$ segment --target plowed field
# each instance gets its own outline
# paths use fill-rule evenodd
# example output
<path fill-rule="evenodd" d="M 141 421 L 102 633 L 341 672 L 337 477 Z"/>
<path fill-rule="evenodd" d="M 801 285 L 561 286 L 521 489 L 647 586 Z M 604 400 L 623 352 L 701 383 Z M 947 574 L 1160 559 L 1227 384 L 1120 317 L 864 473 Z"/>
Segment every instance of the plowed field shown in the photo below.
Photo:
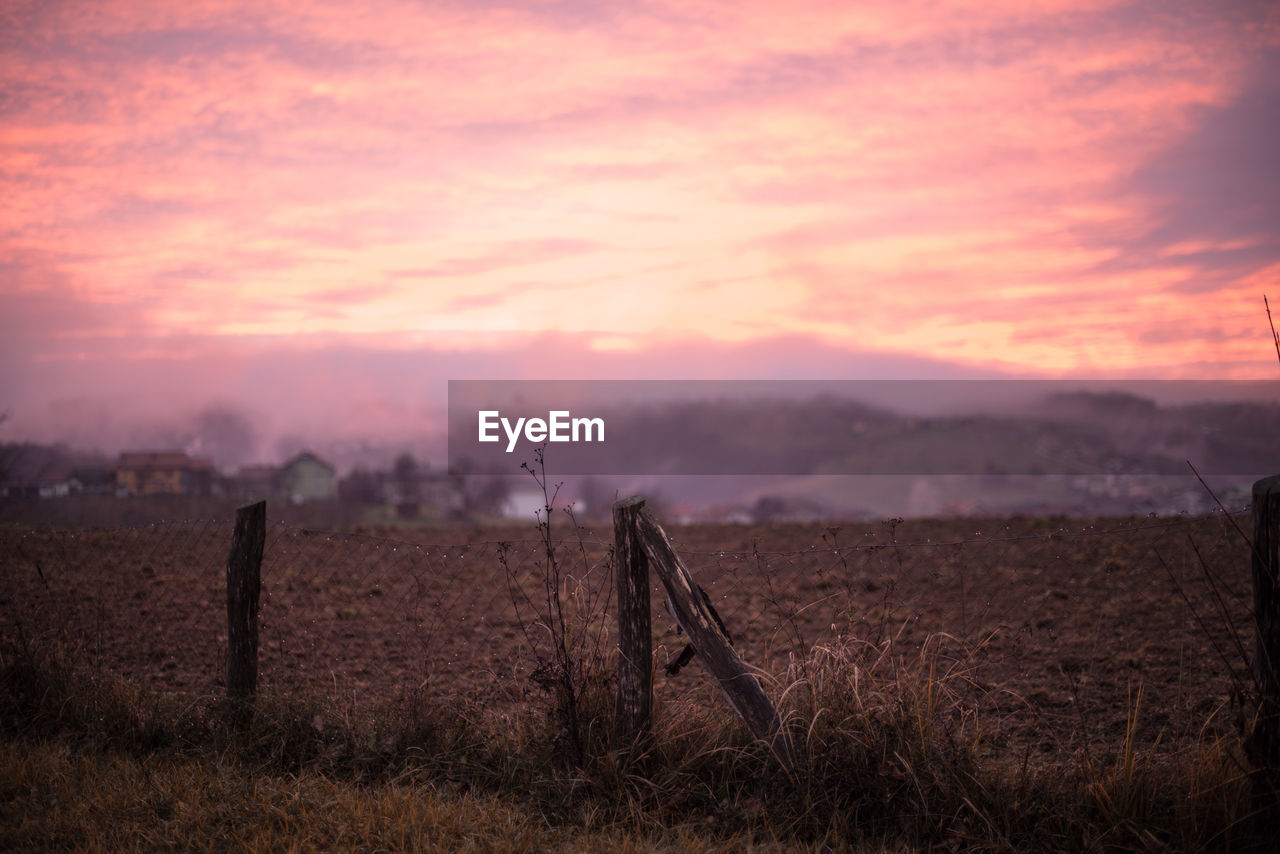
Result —
<path fill-rule="evenodd" d="M 674 545 L 723 617 L 745 662 L 778 679 L 795 678 L 806 654 L 816 646 L 849 646 L 910 666 L 925 649 L 937 676 L 946 678 L 984 728 L 991 744 L 1037 755 L 1078 749 L 1118 750 L 1140 688 L 1136 735 L 1144 743 L 1175 744 L 1233 727 L 1232 680 L 1246 678 L 1242 649 L 1252 652 L 1248 547 L 1234 526 L 1249 519 L 1219 516 L 1201 518 L 892 520 L 874 524 L 668 527 Z M 262 576 L 261 690 L 319 690 L 353 706 L 389 700 L 407 691 L 445 701 L 467 695 L 497 709 L 528 701 L 540 691 L 531 676 L 548 635 L 538 621 L 547 557 L 533 527 L 327 532 L 275 525 L 269 531 Z M 204 693 L 221 691 L 226 630 L 225 568 L 232 527 L 227 523 L 177 523 L 112 530 L 0 528 L 0 640 L 13 645 L 60 642 L 104 668 L 168 692 Z M 595 650 L 611 661 L 612 530 L 573 530 L 567 522 L 554 533 L 571 625 L 595 625 Z M 671 679 L 660 668 L 684 644 L 662 606 L 663 590 L 655 577 L 652 597 L 659 699 L 685 695 L 721 702 L 697 663 Z"/>

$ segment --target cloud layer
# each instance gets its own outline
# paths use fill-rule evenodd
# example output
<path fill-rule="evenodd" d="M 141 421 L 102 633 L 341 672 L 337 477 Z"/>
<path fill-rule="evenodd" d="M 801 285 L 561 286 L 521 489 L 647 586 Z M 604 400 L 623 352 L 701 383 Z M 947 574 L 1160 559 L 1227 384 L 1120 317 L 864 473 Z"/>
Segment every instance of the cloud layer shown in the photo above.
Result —
<path fill-rule="evenodd" d="M 527 337 L 553 333 L 574 344 L 562 363 L 494 367 L 506 376 L 564 376 L 623 362 L 598 356 L 625 353 L 669 377 L 698 374 L 696 359 L 737 346 L 769 348 L 800 377 L 822 372 L 814 352 L 906 354 L 924 361 L 1057 374 L 1260 377 L 1275 369 L 1260 295 L 1280 295 L 1280 163 L 1272 151 L 1280 124 L 1280 16 L 1271 5 L 1080 2 L 915 4 L 646 2 L 439 2 L 238 4 L 12 2 L 0 15 L 0 356 L 0 393 L 26 408 L 94 389 L 96 373 L 178 385 L 196 363 L 215 386 L 217 353 L 313 352 L 318 339 L 355 351 L 427 352 L 464 371 L 467 353 L 513 354 Z M 320 386 L 301 356 L 295 365 L 299 387 Z"/>

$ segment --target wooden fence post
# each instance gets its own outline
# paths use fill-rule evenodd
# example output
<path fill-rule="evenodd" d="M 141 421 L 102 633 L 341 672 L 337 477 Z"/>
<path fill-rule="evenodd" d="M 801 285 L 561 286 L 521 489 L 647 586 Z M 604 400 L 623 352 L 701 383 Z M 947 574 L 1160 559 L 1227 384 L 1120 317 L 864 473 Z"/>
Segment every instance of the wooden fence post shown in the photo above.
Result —
<path fill-rule="evenodd" d="M 260 572 L 266 537 L 266 501 L 261 501 L 237 510 L 232 542 L 227 561 L 226 580 L 228 629 L 226 671 L 226 694 L 237 717 L 247 706 L 256 691 L 258 660 L 258 617 L 260 586 Z"/>
<path fill-rule="evenodd" d="M 1252 557 L 1253 606 L 1256 630 L 1253 671 L 1259 695 L 1257 713 L 1246 747 L 1252 766 L 1252 814 L 1254 821 L 1252 850 L 1277 850 L 1273 846 L 1280 842 L 1280 808 L 1277 803 L 1280 780 L 1280 476 L 1272 476 L 1255 482 L 1252 491 L 1253 548 Z"/>
<path fill-rule="evenodd" d="M 616 732 L 618 746 L 631 746 L 642 740 L 650 730 L 652 706 L 652 647 L 648 559 L 638 539 L 636 521 L 646 502 L 641 496 L 634 496 L 614 503 L 613 510 L 618 608 L 617 719 Z"/>
<path fill-rule="evenodd" d="M 636 528 L 649 562 L 661 578 L 667 593 L 671 611 L 699 657 L 718 684 L 730 704 L 756 737 L 767 742 L 788 771 L 795 768 L 793 747 L 772 704 L 755 676 L 749 672 L 703 602 L 697 586 L 688 570 L 674 551 L 664 530 L 646 509 L 641 508 L 637 514 Z"/>

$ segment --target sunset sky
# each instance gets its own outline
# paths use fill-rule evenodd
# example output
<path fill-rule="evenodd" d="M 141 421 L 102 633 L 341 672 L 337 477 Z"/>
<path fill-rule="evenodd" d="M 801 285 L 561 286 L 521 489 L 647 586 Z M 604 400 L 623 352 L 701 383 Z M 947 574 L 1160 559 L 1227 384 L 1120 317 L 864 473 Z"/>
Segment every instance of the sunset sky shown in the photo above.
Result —
<path fill-rule="evenodd" d="M 11 2 L 0 5 L 0 409 L 11 415 L 0 436 L 119 445 L 143 440 L 137 422 L 181 418 L 210 403 L 250 413 L 266 436 L 410 432 L 438 412 L 448 378 L 834 378 L 1002 375 L 1269 378 L 1280 375 L 1261 298 L 1280 301 L 1280 9 L 1274 2 L 701 2 L 267 2 Z"/>

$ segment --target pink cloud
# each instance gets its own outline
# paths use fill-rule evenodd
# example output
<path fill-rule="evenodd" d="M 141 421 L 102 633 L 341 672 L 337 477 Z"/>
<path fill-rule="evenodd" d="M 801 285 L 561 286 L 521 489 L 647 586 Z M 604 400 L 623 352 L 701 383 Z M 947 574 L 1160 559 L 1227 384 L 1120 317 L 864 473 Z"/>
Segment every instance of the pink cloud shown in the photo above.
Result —
<path fill-rule="evenodd" d="M 1260 141 L 1274 137 L 1280 18 L 1260 5 L 1143 13 L 1120 3 L 789 4 L 741 3 L 382 4 L 375 14 L 340 1 L 265 7 L 219 2 L 31 6 L 7 13 L 0 155 L 0 307 L 13 334 L 5 387 L 52 396 L 96 373 L 81 360 L 133 365 L 114 385 L 162 382 L 163 368 L 267 339 L 309 354 L 316 337 L 396 350 L 417 337 L 457 342 L 436 355 L 458 365 L 478 342 L 554 332 L 584 343 L 563 356 L 597 371 L 614 364 L 600 353 L 664 353 L 667 341 L 706 342 L 690 351 L 718 366 L 720 347 L 786 346 L 917 354 L 930 364 L 1031 365 L 1055 372 L 1193 370 L 1268 374 L 1267 352 L 1249 339 L 1260 292 L 1280 293 L 1273 159 Z M 673 357 L 654 370 L 698 371 L 704 366 Z M 288 362 L 308 390 L 307 359 Z"/>

